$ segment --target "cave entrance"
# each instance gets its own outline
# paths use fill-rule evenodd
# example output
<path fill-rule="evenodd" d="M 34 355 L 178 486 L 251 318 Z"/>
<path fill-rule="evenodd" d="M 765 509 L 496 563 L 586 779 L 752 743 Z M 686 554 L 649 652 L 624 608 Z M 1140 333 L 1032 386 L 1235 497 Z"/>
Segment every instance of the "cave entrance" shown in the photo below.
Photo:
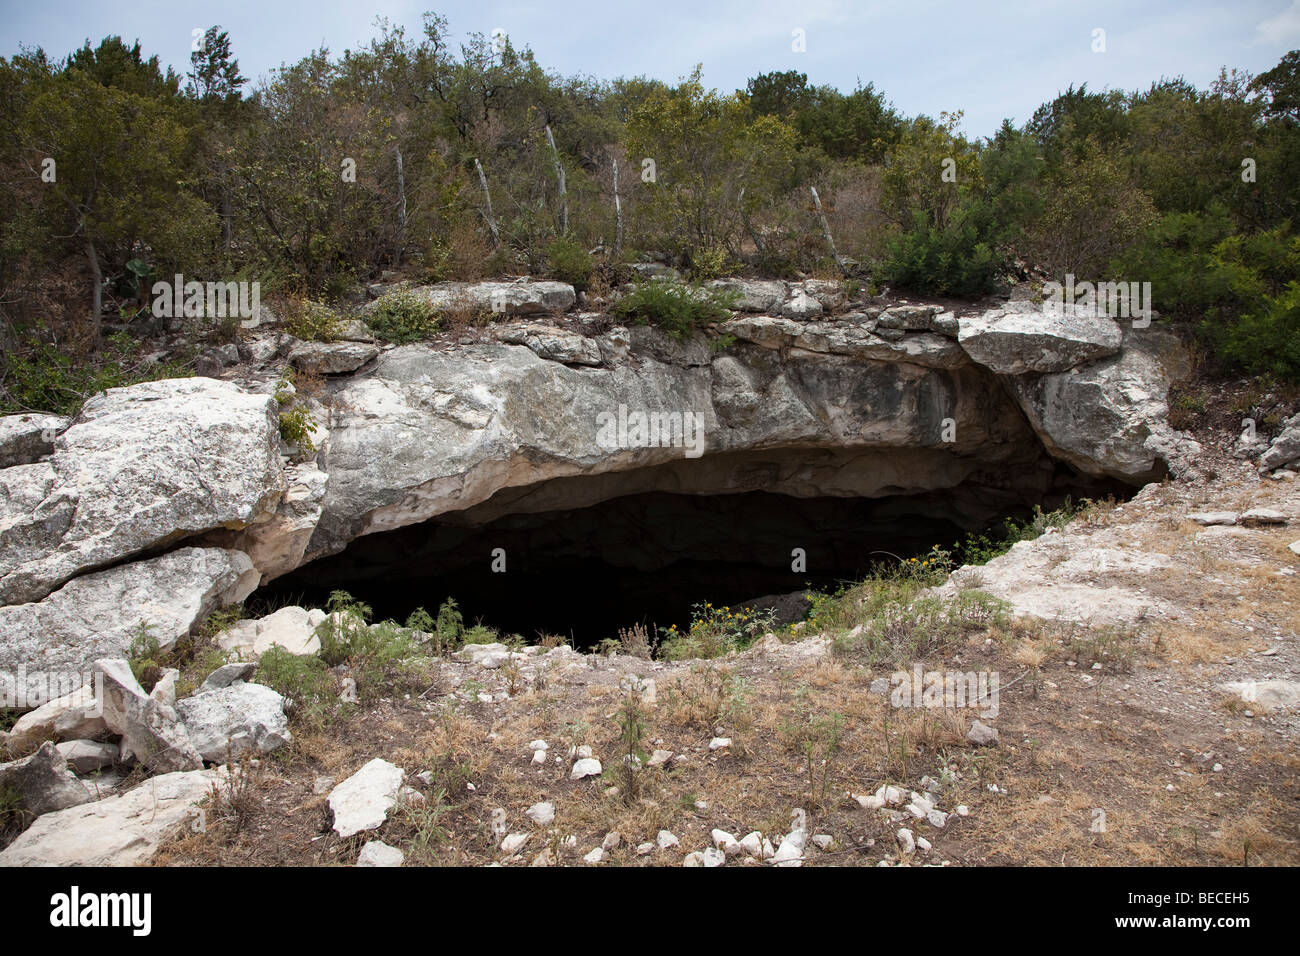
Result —
<path fill-rule="evenodd" d="M 761 491 L 724 494 L 689 494 L 654 491 L 621 495 L 578 508 L 500 514 L 501 508 L 448 513 L 415 525 L 359 537 L 339 554 L 317 560 L 265 585 L 253 598 L 253 607 L 290 603 L 321 607 L 336 588 L 372 606 L 376 618 L 402 621 L 419 606 L 434 614 L 447 597 L 455 598 L 467 624 L 479 623 L 535 643 L 543 633 L 558 635 L 579 648 L 590 648 L 639 621 L 651 631 L 674 624 L 687 629 L 695 604 L 775 606 L 782 624 L 801 618 L 809 605 L 801 594 L 861 579 L 874 563 L 925 554 L 934 544 L 950 546 L 967 532 L 1001 524 L 1002 516 L 1027 514 L 1030 506 L 1023 498 L 967 487 L 940 492 L 879 497 L 798 497 Z M 1071 489 L 1059 488 L 1036 501 L 1049 508 L 1060 504 Z M 796 571 L 797 548 L 804 554 L 804 571 Z"/>

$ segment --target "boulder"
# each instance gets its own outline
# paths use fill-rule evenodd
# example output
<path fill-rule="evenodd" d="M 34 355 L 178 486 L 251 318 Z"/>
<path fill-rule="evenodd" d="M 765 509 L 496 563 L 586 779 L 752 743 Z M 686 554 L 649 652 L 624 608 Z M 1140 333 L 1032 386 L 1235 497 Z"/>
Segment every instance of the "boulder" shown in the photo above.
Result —
<path fill-rule="evenodd" d="M 19 808 L 35 816 L 83 804 L 93 799 L 93 795 L 67 768 L 67 760 L 54 744 L 47 741 L 33 755 L 14 761 L 0 764 L 0 791 L 13 795 Z"/>
<path fill-rule="evenodd" d="M 446 282 L 413 289 L 437 310 L 457 310 L 462 309 L 489 314 L 522 315 L 545 315 L 565 312 L 576 304 L 576 293 L 571 285 L 562 282 L 521 280 L 511 281 L 466 283 L 462 282 Z"/>
<path fill-rule="evenodd" d="M 498 340 L 504 343 L 525 346 L 540 358 L 569 365 L 598 366 L 604 361 L 599 344 L 596 340 L 574 332 L 543 325 L 517 325 L 498 329 L 495 333 Z"/>
<path fill-rule="evenodd" d="M 169 647 L 217 607 L 244 600 L 257 586 L 260 578 L 247 557 L 240 551 L 186 547 L 146 560 L 132 562 L 76 578 L 38 602 L 0 607 L 0 669 L 15 668 L 20 662 L 30 668 L 83 670 L 98 657 L 125 657 L 143 625 L 162 650 Z"/>
<path fill-rule="evenodd" d="M 705 287 L 734 293 L 734 308 L 740 311 L 755 313 L 769 313 L 777 309 L 787 298 L 787 284 L 778 280 L 757 280 L 737 278 L 710 280 Z"/>
<path fill-rule="evenodd" d="M 373 360 L 380 352 L 374 345 L 358 342 L 323 343 L 319 342 L 302 342 L 290 350 L 288 360 L 297 369 L 308 374 L 331 375 L 351 373 Z"/>
<path fill-rule="evenodd" d="M 67 427 L 69 419 L 61 416 L 42 414 L 21 414 L 0 417 L 0 469 L 34 463 L 53 451 L 55 437 Z"/>
<path fill-rule="evenodd" d="M 292 737 L 284 710 L 285 699 L 272 689 L 258 684 L 236 682 L 225 687 L 207 688 L 177 702 L 176 709 L 192 744 L 204 760 L 215 763 L 250 754 L 268 753 L 287 745 Z"/>
<path fill-rule="evenodd" d="M 1088 474 L 1110 477 L 1138 485 L 1160 478 L 1170 464 L 1170 458 L 1193 458 L 1200 446 L 1172 430 L 1167 423 L 1167 396 L 1171 378 L 1171 363 L 1161 356 L 1166 347 L 1152 330 L 1133 333 L 1124 352 L 1071 371 L 1012 379 L 1012 389 L 1029 421 L 1050 453 Z"/>
<path fill-rule="evenodd" d="M 301 607 L 286 606 L 261 619 L 240 621 L 217 636 L 217 643 L 224 650 L 238 653 L 243 658 L 258 658 L 272 646 L 279 646 L 296 655 L 312 655 L 320 653 L 320 642 L 314 630 L 325 618 L 324 612 L 317 609 L 309 611 Z"/>
<path fill-rule="evenodd" d="M 1258 465 L 1260 471 L 1265 472 L 1286 467 L 1300 462 L 1300 414 L 1296 414 L 1283 422 L 1282 428 L 1269 447 L 1259 458 Z"/>
<path fill-rule="evenodd" d="M 202 810 L 194 804 L 208 795 L 220 781 L 220 772 L 198 770 L 189 772 L 174 772 L 151 778 L 127 792 L 41 816 L 6 849 L 0 852 L 0 866 L 132 866 L 147 863 L 166 839 L 201 819 Z"/>
<path fill-rule="evenodd" d="M 223 665 L 208 675 L 200 686 L 199 692 L 226 688 L 237 682 L 249 681 L 256 670 L 256 664 L 252 662 L 235 662 Z"/>
<path fill-rule="evenodd" d="M 189 738 L 174 709 L 149 698 L 134 677 L 127 661 L 120 659 L 104 659 L 94 662 L 98 673 L 102 674 L 104 720 L 111 731 L 121 737 L 121 760 L 126 761 L 134 757 L 151 772 L 161 774 L 202 768 L 202 760 Z"/>
<path fill-rule="evenodd" d="M 7 741 L 12 752 L 22 752 L 46 740 L 61 741 L 98 737 L 107 733 L 108 729 L 93 684 L 88 684 L 75 692 L 47 702 L 20 717 L 12 727 Z"/>
<path fill-rule="evenodd" d="M 1058 373 L 1116 354 L 1121 350 L 1123 332 L 1113 319 L 1073 307 L 1054 309 L 1036 306 L 1026 302 L 1012 302 L 1001 308 L 959 319 L 958 343 L 974 361 L 1000 374 L 1019 375 L 1027 372 Z"/>
<path fill-rule="evenodd" d="M 77 774 L 88 774 L 110 767 L 120 760 L 120 750 L 117 744 L 109 742 L 101 742 L 90 740 L 72 740 L 55 745 L 58 751 Z"/>
<path fill-rule="evenodd" d="M 385 822 L 388 812 L 397 801 L 405 775 L 404 770 L 381 758 L 375 758 L 334 788 L 329 794 L 328 802 L 333 814 L 333 829 L 339 837 L 345 838 L 367 830 L 377 829 Z"/>
<path fill-rule="evenodd" d="M 0 471 L 0 600 L 10 604 L 37 601 L 77 575 L 190 534 L 246 525 L 273 510 L 283 490 L 279 454 L 278 406 L 273 396 L 253 394 L 231 383 L 202 377 L 149 382 L 110 390 L 89 400 L 71 426 L 56 439 L 49 461 Z"/>

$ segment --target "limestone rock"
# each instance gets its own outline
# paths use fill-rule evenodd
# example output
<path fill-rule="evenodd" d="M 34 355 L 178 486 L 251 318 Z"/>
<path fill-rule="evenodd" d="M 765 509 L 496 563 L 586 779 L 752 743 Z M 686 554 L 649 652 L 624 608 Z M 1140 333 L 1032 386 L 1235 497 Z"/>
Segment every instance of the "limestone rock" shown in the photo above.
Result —
<path fill-rule="evenodd" d="M 1120 352 L 1123 332 L 1115 321 L 1105 316 L 1094 316 L 1084 310 L 1068 307 L 1054 310 L 1023 302 L 1015 302 L 979 315 L 959 318 L 958 342 L 974 361 L 1000 374 L 1018 375 L 1026 372 L 1059 373 Z"/>
<path fill-rule="evenodd" d="M 217 636 L 217 642 L 223 650 L 236 652 L 245 658 L 258 658 L 272 646 L 280 646 L 292 654 L 301 656 L 319 654 L 320 642 L 314 630 L 325 618 L 324 612 L 317 610 L 310 611 L 296 606 L 285 606 L 261 619 L 240 621 Z"/>
<path fill-rule="evenodd" d="M 12 727 L 8 739 L 9 746 L 14 751 L 20 752 L 47 740 L 63 741 L 99 737 L 108 731 L 93 684 L 88 684 L 79 690 L 46 703 L 20 717 Z"/>
<path fill-rule="evenodd" d="M 1300 462 L 1300 414 L 1296 414 L 1283 422 L 1282 428 L 1269 447 L 1259 459 L 1258 465 L 1260 472 L 1267 472 Z"/>
<path fill-rule="evenodd" d="M 360 852 L 356 866 L 361 867 L 401 867 L 406 856 L 401 850 L 386 844 L 381 841 L 370 841 L 365 844 Z"/>
<path fill-rule="evenodd" d="M 375 758 L 334 788 L 327 799 L 333 815 L 333 828 L 337 835 L 345 838 L 364 831 L 378 828 L 385 822 L 388 812 L 396 802 L 405 776 L 404 770 L 381 758 Z"/>
<path fill-rule="evenodd" d="M 546 315 L 567 311 L 576 303 L 576 293 L 572 286 L 563 282 L 522 280 L 524 281 L 477 282 L 447 282 L 412 289 L 439 311 L 459 309 L 495 314 L 516 315 Z"/>
<path fill-rule="evenodd" d="M 236 682 L 226 687 L 202 689 L 192 696 L 179 701 L 176 707 L 191 742 L 202 758 L 211 762 L 218 762 L 252 753 L 268 753 L 287 745 L 292 738 L 284 710 L 284 698 L 272 689 L 258 684 Z"/>
<path fill-rule="evenodd" d="M 20 414 L 0 417 L 0 469 L 18 465 L 32 464 L 53 451 L 54 438 L 67 427 L 69 421 L 66 417 L 44 414 Z"/>
<path fill-rule="evenodd" d="M 127 661 L 120 659 L 104 659 L 95 662 L 96 671 L 102 675 L 104 721 L 110 730 L 121 738 L 121 757 L 123 761 L 133 757 L 143 763 L 151 772 L 161 774 L 202 768 L 202 760 L 187 735 L 174 710 L 149 698 L 134 677 Z"/>
<path fill-rule="evenodd" d="M 0 866 L 131 866 L 148 862 L 165 839 L 188 825 L 192 825 L 202 811 L 193 804 L 209 795 L 213 786 L 222 779 L 219 770 L 166 773 L 150 779 L 127 792 L 41 816 L 5 850 L 0 852 Z"/>
<path fill-rule="evenodd" d="M 994 728 L 984 724 L 978 720 L 974 720 L 967 734 L 967 741 L 978 746 L 997 744 L 999 735 L 998 731 Z"/>
<path fill-rule="evenodd" d="M 120 749 L 115 743 L 86 740 L 74 740 L 57 744 L 56 748 L 77 774 L 89 774 L 111 766 L 120 759 Z"/>
<path fill-rule="evenodd" d="M 12 669 L 20 662 L 50 670 L 81 670 L 98 657 L 125 657 L 143 622 L 162 650 L 169 647 L 217 607 L 244 600 L 256 587 L 260 578 L 243 552 L 209 548 L 182 548 L 155 558 L 133 562 L 76 578 L 38 602 L 0 607 L 0 669 Z"/>
<path fill-rule="evenodd" d="M 92 794 L 67 768 L 67 760 L 54 744 L 47 741 L 33 755 L 14 761 L 0 764 L 0 790 L 15 795 L 20 808 L 36 816 L 83 804 L 92 799 Z"/>
<path fill-rule="evenodd" d="M 58 437 L 48 462 L 0 470 L 0 600 L 10 603 L 37 601 L 78 574 L 190 534 L 247 524 L 273 509 L 281 493 L 278 414 L 274 397 L 250 393 L 230 383 L 203 377 L 149 382 L 110 390 L 89 400 L 71 426 Z"/>
<path fill-rule="evenodd" d="M 379 349 L 372 345 L 356 342 L 323 343 L 319 342 L 304 342 L 291 349 L 288 358 L 293 366 L 303 372 L 320 375 L 334 375 L 354 372 L 379 355 Z"/>

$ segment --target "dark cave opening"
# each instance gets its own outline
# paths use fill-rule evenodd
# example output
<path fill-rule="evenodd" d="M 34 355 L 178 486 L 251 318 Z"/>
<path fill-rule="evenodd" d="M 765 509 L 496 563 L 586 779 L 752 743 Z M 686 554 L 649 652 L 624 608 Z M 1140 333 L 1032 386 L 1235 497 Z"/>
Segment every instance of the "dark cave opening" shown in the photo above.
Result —
<path fill-rule="evenodd" d="M 455 598 L 467 624 L 481 623 L 533 643 L 543 634 L 554 634 L 586 649 L 638 622 L 651 629 L 688 626 L 696 604 L 778 606 L 782 623 L 800 619 L 808 604 L 799 594 L 860 580 L 874 564 L 921 555 L 937 544 L 948 547 L 968 533 L 1001 524 L 1001 517 L 1028 515 L 1030 503 L 988 488 L 965 486 L 940 492 L 879 497 L 797 497 L 760 491 L 725 494 L 686 494 L 655 491 L 627 494 L 577 508 L 506 514 L 476 521 L 473 511 L 444 514 L 421 523 L 359 537 L 338 554 L 316 560 L 262 587 L 252 598 L 253 608 L 290 603 L 323 607 L 333 589 L 344 590 L 372 607 L 375 620 L 403 620 L 419 606 L 434 614 L 447 597 Z M 1051 509 L 1081 491 L 1076 478 L 1035 502 Z M 1093 492 L 1115 493 L 1115 486 L 1094 484 Z"/>

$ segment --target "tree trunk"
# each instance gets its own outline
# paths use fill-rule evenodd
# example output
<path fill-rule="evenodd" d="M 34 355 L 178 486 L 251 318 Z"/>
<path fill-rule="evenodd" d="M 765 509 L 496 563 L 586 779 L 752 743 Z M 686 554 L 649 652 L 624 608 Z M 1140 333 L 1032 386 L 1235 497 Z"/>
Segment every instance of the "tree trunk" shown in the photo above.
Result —
<path fill-rule="evenodd" d="M 407 204 L 404 172 L 403 157 L 400 147 L 394 146 L 399 197 L 398 220 L 398 238 L 395 264 L 400 265 L 404 255 L 404 247 L 407 225 Z"/>
<path fill-rule="evenodd" d="M 93 242 L 87 235 L 84 239 L 84 249 L 91 269 L 93 285 L 92 296 L 91 328 L 93 332 L 94 347 L 98 350 L 102 343 L 102 273 Z"/>
<path fill-rule="evenodd" d="M 810 186 L 811 192 L 824 235 L 834 259 L 842 274 L 847 276 L 848 272 L 836 249 L 832 236 L 816 187 Z"/>
<path fill-rule="evenodd" d="M 558 189 L 561 205 L 561 236 L 567 235 L 568 225 L 568 214 L 566 184 L 565 174 L 550 126 L 546 125 L 545 129 L 546 137 L 552 153 L 558 184 Z"/>
<path fill-rule="evenodd" d="M 616 218 L 616 231 L 613 249 L 613 257 L 616 261 L 620 253 L 623 236 L 623 221 L 619 191 L 617 159 L 612 161 L 613 173 L 613 180 L 614 202 Z"/>
<path fill-rule="evenodd" d="M 484 214 L 492 235 L 495 247 L 500 248 L 500 237 L 492 208 L 489 190 L 484 171 L 479 160 L 476 157 L 474 161 L 484 196 L 485 208 Z"/>

